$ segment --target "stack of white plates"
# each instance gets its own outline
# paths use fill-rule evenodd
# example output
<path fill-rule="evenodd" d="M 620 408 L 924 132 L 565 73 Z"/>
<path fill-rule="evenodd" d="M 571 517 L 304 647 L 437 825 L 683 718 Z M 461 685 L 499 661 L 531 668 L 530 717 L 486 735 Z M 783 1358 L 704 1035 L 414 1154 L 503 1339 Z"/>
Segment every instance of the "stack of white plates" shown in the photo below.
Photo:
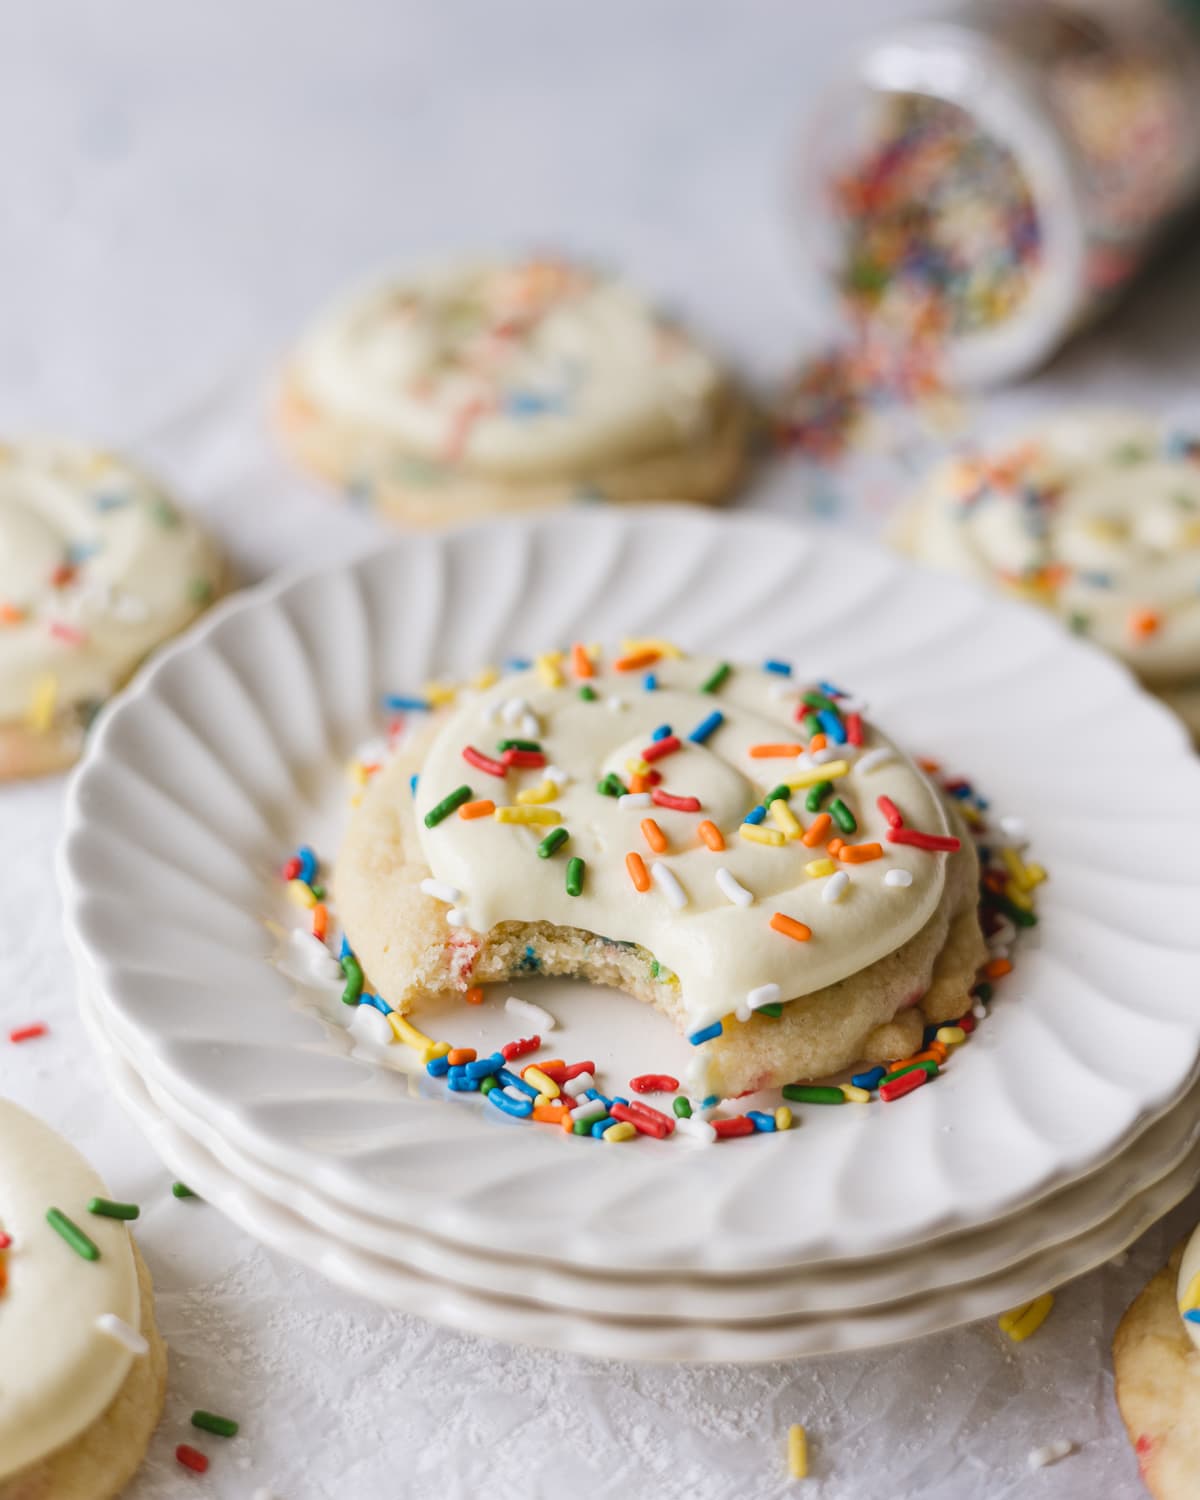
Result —
<path fill-rule="evenodd" d="M 625 1358 L 760 1359 L 884 1343 L 1004 1310 L 1100 1263 L 1183 1197 L 1200 1175 L 1200 844 L 1186 835 L 1200 811 L 1200 767 L 1176 723 L 1116 666 L 1040 617 L 846 540 L 757 519 L 717 520 L 674 510 L 625 517 L 593 512 L 409 540 L 361 563 L 266 587 L 227 604 L 151 668 L 100 725 L 72 793 L 61 872 L 84 1009 L 115 1087 L 176 1173 L 261 1239 L 380 1301 L 496 1336 Z M 296 912 L 281 901 L 279 864 L 302 841 L 331 857 L 345 814 L 344 761 L 376 727 L 380 696 L 564 641 L 653 633 L 738 660 L 787 655 L 808 675 L 851 682 L 906 745 L 968 775 L 1002 812 L 1020 814 L 1051 882 L 991 1014 L 935 1084 L 891 1106 L 798 1107 L 798 1129 L 699 1148 L 642 1139 L 617 1150 L 515 1121 L 391 1063 L 402 1059 L 354 1045 L 339 1006 L 295 985 L 273 961 Z M 625 998 L 564 982 L 532 980 L 516 989 L 556 1015 L 555 1053 L 595 1059 L 608 1079 L 682 1068 L 686 1049 L 661 1017 Z M 490 1048 L 513 1034 L 500 998 L 475 1009 L 447 1003 L 429 1023 L 454 1044 Z"/>

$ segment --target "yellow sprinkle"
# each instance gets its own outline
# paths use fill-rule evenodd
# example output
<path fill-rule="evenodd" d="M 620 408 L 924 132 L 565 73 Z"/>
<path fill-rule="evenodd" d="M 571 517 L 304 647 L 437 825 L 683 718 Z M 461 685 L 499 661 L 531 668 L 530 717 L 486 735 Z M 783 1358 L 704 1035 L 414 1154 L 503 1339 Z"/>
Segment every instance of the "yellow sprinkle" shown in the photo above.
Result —
<path fill-rule="evenodd" d="M 517 803 L 528 806 L 542 804 L 552 801 L 559 791 L 555 782 L 548 780 L 543 780 L 538 786 L 522 790 L 517 793 Z"/>
<path fill-rule="evenodd" d="M 434 681 L 426 683 L 422 690 L 422 694 L 433 707 L 445 706 L 454 702 L 458 688 L 453 684 Z"/>
<path fill-rule="evenodd" d="M 299 879 L 292 879 L 288 883 L 287 889 L 289 898 L 296 905 L 310 909 L 316 905 L 317 899 L 313 891 L 307 883 Z"/>
<path fill-rule="evenodd" d="M 805 1428 L 797 1423 L 789 1426 L 788 1437 L 788 1460 L 789 1476 L 793 1479 L 802 1479 L 807 1477 L 808 1471 L 807 1439 Z"/>
<path fill-rule="evenodd" d="M 965 1042 L 967 1034 L 960 1026 L 941 1026 L 936 1033 L 935 1039 L 947 1047 L 957 1047 Z"/>
<path fill-rule="evenodd" d="M 847 1102 L 858 1103 L 870 1103 L 872 1096 L 870 1091 L 852 1084 L 841 1084 L 840 1088 Z"/>
<path fill-rule="evenodd" d="M 957 810 L 964 819 L 971 825 L 978 828 L 984 826 L 984 819 L 982 815 L 977 809 L 966 803 L 957 803 Z"/>
<path fill-rule="evenodd" d="M 356 794 L 350 798 L 350 804 L 351 808 L 356 808 L 361 804 L 362 798 L 361 794 Z"/>
<path fill-rule="evenodd" d="M 496 821 L 503 823 L 537 824 L 544 825 L 557 824 L 561 822 L 561 813 L 556 809 L 548 807 L 530 806 L 502 806 L 495 809 L 493 816 Z"/>
<path fill-rule="evenodd" d="M 1179 1304 L 1180 1313 L 1191 1310 L 1200 1304 L 1200 1270 L 1191 1279 Z"/>
<path fill-rule="evenodd" d="M 1016 850 L 1010 847 L 1005 847 L 1000 850 L 1002 860 L 1014 884 L 1023 892 L 1032 889 L 1025 866 Z"/>
<path fill-rule="evenodd" d="M 493 685 L 499 678 L 498 670 L 492 666 L 485 666 L 471 680 L 471 685 L 474 690 L 482 692 Z"/>
<path fill-rule="evenodd" d="M 789 1107 L 782 1105 L 774 1111 L 774 1118 L 777 1131 L 783 1131 L 792 1128 L 793 1122 L 793 1114 Z"/>
<path fill-rule="evenodd" d="M 1046 871 L 1040 864 L 1030 863 L 1025 866 L 1025 875 L 1030 889 L 1039 885 L 1047 879 Z"/>
<path fill-rule="evenodd" d="M 643 760 L 639 759 L 628 759 L 625 763 L 625 767 L 628 773 L 632 775 L 647 775 L 650 770 L 649 764 Z"/>
<path fill-rule="evenodd" d="M 783 783 L 791 790 L 797 790 L 814 785 L 823 780 L 834 780 L 846 775 L 850 768 L 846 760 L 838 760 L 800 771 L 790 777 L 783 778 Z"/>
<path fill-rule="evenodd" d="M 348 771 L 351 782 L 356 786 L 361 787 L 365 785 L 368 779 L 364 763 L 356 760 L 349 764 Z"/>
<path fill-rule="evenodd" d="M 634 1138 L 637 1133 L 636 1128 L 629 1121 L 620 1121 L 603 1132 L 602 1139 L 607 1142 L 619 1143 Z"/>
<path fill-rule="evenodd" d="M 550 652 L 540 654 L 535 660 L 535 667 L 540 680 L 547 687 L 553 689 L 560 688 L 563 684 L 563 677 L 559 665 L 562 659 L 562 652 Z"/>
<path fill-rule="evenodd" d="M 659 639 L 643 638 L 633 639 L 627 638 L 622 641 L 622 654 L 626 656 L 635 654 L 645 651 L 657 651 L 664 657 L 674 659 L 681 659 L 684 654 L 682 650 L 671 642 Z"/>
<path fill-rule="evenodd" d="M 783 832 L 786 838 L 799 838 L 803 831 L 799 823 L 786 800 L 777 797 L 770 804 L 769 813 L 779 829 Z"/>
<path fill-rule="evenodd" d="M 1032 911 L 1035 906 L 1031 897 L 1026 891 L 1019 888 L 1015 881 L 1010 880 L 1005 884 L 1005 897 L 1024 911 Z"/>
<path fill-rule="evenodd" d="M 443 1041 L 436 1041 L 428 1051 L 428 1055 L 425 1060 L 429 1060 L 447 1055 L 451 1049 L 450 1043 Z"/>
<path fill-rule="evenodd" d="M 838 867 L 834 860 L 827 857 L 809 862 L 805 866 L 805 873 L 811 878 L 820 878 L 829 876 L 836 873 Z"/>
<path fill-rule="evenodd" d="M 532 1065 L 526 1068 L 522 1076 L 525 1080 L 538 1089 L 549 1101 L 560 1096 L 560 1089 L 557 1083 L 536 1066 Z"/>
<path fill-rule="evenodd" d="M 447 1043 L 435 1041 L 422 1033 L 394 1011 L 386 1017 L 397 1040 L 414 1049 L 420 1054 L 422 1062 L 426 1063 L 436 1057 L 445 1055 L 450 1049 Z"/>
<path fill-rule="evenodd" d="M 1054 1301 L 1053 1294 L 1046 1293 L 1027 1304 L 1002 1315 L 998 1321 L 1001 1329 L 1014 1342 L 1023 1342 L 1040 1328 L 1051 1310 Z"/>
<path fill-rule="evenodd" d="M 783 833 L 777 830 L 765 828 L 759 825 L 744 823 L 739 828 L 740 836 L 745 840 L 771 846 L 782 846 L 785 842 L 785 837 Z"/>
<path fill-rule="evenodd" d="M 39 677 L 34 685 L 27 712 L 27 721 L 30 728 L 37 733 L 46 733 L 51 727 L 54 717 L 58 694 L 58 678 L 51 673 Z"/>

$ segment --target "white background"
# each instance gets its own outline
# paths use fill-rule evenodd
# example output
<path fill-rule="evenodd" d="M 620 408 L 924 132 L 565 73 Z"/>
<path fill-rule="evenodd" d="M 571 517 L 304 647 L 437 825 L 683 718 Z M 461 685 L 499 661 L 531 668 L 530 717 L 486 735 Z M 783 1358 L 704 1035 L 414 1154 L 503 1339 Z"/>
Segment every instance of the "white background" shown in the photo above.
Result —
<path fill-rule="evenodd" d="M 787 159 L 809 99 L 851 40 L 913 8 L 896 0 L 706 0 L 495 0 L 185 3 L 42 0 L 5 9 L 0 55 L 0 428 L 86 434 L 151 455 L 210 518 L 246 574 L 361 546 L 375 523 L 337 510 L 286 471 L 262 435 L 261 383 L 276 351 L 317 302 L 348 279 L 392 261 L 480 247 L 564 246 L 620 266 L 709 334 L 756 383 L 780 377 L 826 320 L 797 272 L 803 226 L 787 215 Z M 878 1355 L 717 1371 L 606 1366 L 453 1336 L 333 1292 L 309 1272 L 266 1255 L 199 1203 L 176 1203 L 152 1154 L 107 1100 L 77 1023 L 51 868 L 62 785 L 0 789 L 0 1019 L 49 1021 L 53 1035 L 19 1049 L 0 1042 L 0 1088 L 49 1118 L 85 1147 L 118 1196 L 144 1203 L 140 1237 L 158 1284 L 160 1319 L 173 1349 L 169 1407 L 132 1500 L 249 1497 L 261 1485 L 283 1499 L 393 1500 L 408 1495 L 764 1500 L 794 1492 L 830 1500 L 955 1500 L 1141 1494 L 1111 1397 L 1109 1338 L 1121 1310 L 1195 1211 L 1150 1234 L 1123 1269 L 1108 1268 L 1065 1290 L 1043 1331 L 1019 1348 L 985 1325 Z M 1200 289 L 1194 241 L 1157 268 L 1126 308 L 1030 386 L 976 408 L 984 422 L 1065 393 L 1186 405 L 1200 372 Z M 761 485 L 753 501 L 824 519 L 862 516 L 829 479 L 790 465 Z M 178 1470 L 171 1455 L 194 1405 L 231 1412 L 245 1427 L 236 1443 L 197 1440 L 215 1461 L 203 1481 Z M 810 1429 L 814 1479 L 789 1487 L 783 1435 L 794 1420 Z M 1080 1446 L 1062 1465 L 1030 1475 L 1028 1450 L 1061 1437 Z"/>

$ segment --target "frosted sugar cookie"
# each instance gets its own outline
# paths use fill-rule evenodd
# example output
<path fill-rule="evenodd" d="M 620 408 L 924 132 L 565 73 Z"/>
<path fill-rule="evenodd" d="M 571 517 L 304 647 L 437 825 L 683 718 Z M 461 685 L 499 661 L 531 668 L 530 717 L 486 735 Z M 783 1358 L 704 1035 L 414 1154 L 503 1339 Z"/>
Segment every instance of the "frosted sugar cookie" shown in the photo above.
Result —
<path fill-rule="evenodd" d="M 1130 1306 L 1118 1328 L 1113 1345 L 1117 1402 L 1136 1453 L 1142 1478 L 1155 1500 L 1193 1500 L 1200 1491 L 1200 1233 L 1198 1229 L 1184 1246 L 1177 1247 L 1167 1266 L 1150 1281 Z"/>
<path fill-rule="evenodd" d="M 118 457 L 64 443 L 24 442 L 0 447 L 0 780 L 63 769 L 78 756 L 89 719 L 152 648 L 184 627 L 219 590 L 222 574 L 216 553 L 199 529 L 179 512 L 154 482 Z"/>
<path fill-rule="evenodd" d="M 283 375 L 278 410 L 286 444 L 305 466 L 401 521 L 440 525 L 471 516 L 589 499 L 719 501 L 735 486 L 745 467 L 749 421 L 746 405 L 716 361 L 687 334 L 651 310 L 623 283 L 562 260 L 544 259 L 445 269 L 421 276 L 397 277 L 341 300 L 316 322 L 293 353 Z"/>
<path fill-rule="evenodd" d="M 1056 611 L 1072 629 L 1114 652 L 1200 732 L 1200 441 L 1165 431 L 1149 418 L 1122 412 L 1082 411 L 1063 414 L 977 457 L 948 461 L 935 470 L 901 514 L 894 536 L 900 546 L 920 560 L 1006 588 Z"/>
<path fill-rule="evenodd" d="M 978 864 L 956 810 L 851 699 L 833 686 L 793 677 L 784 662 L 757 669 L 685 656 L 660 644 L 632 643 L 615 659 L 581 647 L 551 654 L 442 710 L 391 764 L 372 778 L 351 821 L 336 870 L 336 897 L 347 940 L 379 994 L 402 1014 L 423 997 L 527 973 L 570 974 L 621 988 L 659 1007 L 697 1047 L 692 1093 L 721 1096 L 826 1076 L 861 1060 L 885 1062 L 917 1051 L 926 1025 L 962 1016 L 985 952 L 979 921 Z"/>
<path fill-rule="evenodd" d="M 123 1488 L 140 1464 L 162 1408 L 166 1377 L 166 1349 L 154 1324 L 151 1281 L 124 1220 L 116 1215 L 133 1211 L 109 1201 L 103 1183 L 69 1144 L 45 1125 L 7 1101 L 0 1101 L 0 1410 L 0 1500 L 108 1500 Z"/>

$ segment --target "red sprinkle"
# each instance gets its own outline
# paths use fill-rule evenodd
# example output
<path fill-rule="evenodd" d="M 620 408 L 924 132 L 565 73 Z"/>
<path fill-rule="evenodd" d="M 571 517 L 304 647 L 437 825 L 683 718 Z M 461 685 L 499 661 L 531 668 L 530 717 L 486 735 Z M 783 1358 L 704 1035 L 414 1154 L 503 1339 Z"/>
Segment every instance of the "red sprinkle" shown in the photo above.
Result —
<path fill-rule="evenodd" d="M 44 1023 L 34 1023 L 14 1029 L 9 1032 L 9 1040 L 13 1043 L 20 1043 L 40 1037 L 46 1034 L 48 1029 Z"/>
<path fill-rule="evenodd" d="M 536 768 L 543 767 L 548 763 L 545 754 L 540 751 L 531 751 L 515 749 L 510 749 L 503 752 L 501 759 L 506 767 L 514 766 L 528 768 Z"/>
<path fill-rule="evenodd" d="M 755 1130 L 753 1122 L 745 1114 L 724 1119 L 714 1119 L 710 1121 L 718 1138 L 742 1136 L 753 1134 Z"/>
<path fill-rule="evenodd" d="M 585 1060 L 568 1065 L 552 1062 L 538 1064 L 542 1071 L 555 1082 L 560 1085 L 584 1073 L 594 1074 L 596 1070 L 594 1060 Z"/>
<path fill-rule="evenodd" d="M 178 1462 L 183 1466 L 194 1472 L 202 1474 L 206 1472 L 209 1465 L 209 1459 L 204 1454 L 187 1444 L 179 1444 L 175 1451 L 175 1456 Z"/>
<path fill-rule="evenodd" d="M 290 881 L 298 877 L 301 866 L 300 861 L 297 857 L 293 857 L 285 863 L 282 869 L 282 878 L 286 881 Z"/>
<path fill-rule="evenodd" d="M 675 796 L 663 791 L 657 787 L 652 787 L 650 795 L 654 804 L 674 810 L 685 812 L 697 812 L 701 810 L 701 804 L 698 798 L 691 796 Z"/>
<path fill-rule="evenodd" d="M 682 743 L 676 735 L 668 735 L 644 748 L 641 753 L 642 760 L 648 763 L 656 761 L 680 749 Z"/>
<path fill-rule="evenodd" d="M 50 635 L 68 644 L 81 645 L 86 641 L 87 637 L 85 632 L 65 622 L 55 621 L 50 624 L 49 629 Z"/>
<path fill-rule="evenodd" d="M 652 1092 L 673 1092 L 679 1090 L 679 1081 L 674 1076 L 662 1074 L 658 1075 L 640 1075 L 630 1080 L 630 1088 L 639 1093 Z"/>
<path fill-rule="evenodd" d="M 957 852 L 961 847 L 961 841 L 956 837 L 943 837 L 905 828 L 890 828 L 886 837 L 891 842 L 909 845 L 931 852 Z"/>
<path fill-rule="evenodd" d="M 898 829 L 904 826 L 903 818 L 896 806 L 887 796 L 882 795 L 877 798 L 877 806 L 891 828 Z"/>
<path fill-rule="evenodd" d="M 624 1105 L 618 1102 L 612 1105 L 609 1112 L 613 1118 L 633 1124 L 637 1132 L 662 1139 L 674 1131 L 674 1121 L 662 1112 L 634 1104 Z"/>
<path fill-rule="evenodd" d="M 0 1251 L 6 1250 L 10 1248 L 12 1244 L 12 1236 L 3 1231 L 0 1231 Z"/>
<path fill-rule="evenodd" d="M 51 585 L 56 588 L 64 587 L 75 580 L 77 568 L 71 564 L 64 563 L 54 568 L 50 576 Z"/>
<path fill-rule="evenodd" d="M 504 762 L 493 759 L 472 746 L 468 745 L 462 749 L 462 757 L 470 764 L 494 777 L 503 778 L 507 775 L 508 765 Z"/>
<path fill-rule="evenodd" d="M 977 1025 L 976 1018 L 970 1013 L 968 1013 L 952 1023 L 962 1029 L 965 1033 L 969 1034 L 975 1030 Z"/>
<path fill-rule="evenodd" d="M 526 1039 L 519 1039 L 504 1045 L 500 1050 L 503 1057 L 508 1061 L 535 1051 L 541 1046 L 540 1035 L 535 1035 Z"/>
<path fill-rule="evenodd" d="M 928 1080 L 928 1075 L 923 1068 L 915 1068 L 911 1072 L 905 1073 L 891 1082 L 879 1086 L 878 1097 L 885 1103 L 901 1097 L 923 1086 Z"/>
<path fill-rule="evenodd" d="M 860 748 L 864 742 L 862 716 L 858 713 L 848 713 L 844 719 L 848 743 Z"/>

